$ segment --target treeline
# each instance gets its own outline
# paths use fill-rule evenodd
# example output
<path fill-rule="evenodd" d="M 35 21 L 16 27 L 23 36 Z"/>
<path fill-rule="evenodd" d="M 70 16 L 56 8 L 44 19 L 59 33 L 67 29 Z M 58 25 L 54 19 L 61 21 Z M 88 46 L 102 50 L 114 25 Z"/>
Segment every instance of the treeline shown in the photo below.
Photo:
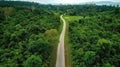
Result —
<path fill-rule="evenodd" d="M 43 9 L 38 9 L 37 7 L 33 6 L 20 6 L 22 5 L 17 6 L 13 5 L 13 6 L 6 5 L 2 2 L 0 2 L 0 67 L 48 67 L 48 65 L 50 62 L 51 53 L 53 48 L 53 45 L 55 45 L 57 41 L 57 35 L 58 37 L 60 23 L 59 14 L 55 13 L 51 10 Z M 13 2 L 7 3 L 12 4 L 16 4 Z M 6 6 L 1 6 L 1 5 L 5 5 Z M 16 3 L 19 4 L 19 3 L 20 2 Z"/>
<path fill-rule="evenodd" d="M 112 10 L 105 11 L 99 12 L 92 12 L 95 14 L 91 15 L 87 14 L 86 15 L 82 15 L 81 14 L 82 18 L 74 21 L 73 22 L 69 22 L 69 42 L 71 46 L 71 53 L 72 63 L 73 67 L 119 67 L 120 65 L 120 17 L 120 8 L 118 7 L 117 7 Z M 93 9 L 95 8 L 90 8 Z M 89 13 L 91 13 L 90 11 Z"/>
<path fill-rule="evenodd" d="M 50 4 L 46 5 L 38 3 L 32 2 L 17 1 L 0 1 L 1 2 L 0 6 L 4 6 L 2 7 L 9 6 L 15 7 L 24 6 L 30 6 L 28 7 L 32 6 L 36 7 L 40 9 L 44 9 L 53 10 L 58 12 L 62 14 L 65 13 L 69 15 L 78 15 L 85 14 L 88 13 L 86 14 L 90 13 L 89 14 L 94 12 L 98 12 L 109 11 L 114 10 L 115 6 L 108 6 L 104 5 L 98 6 L 94 4 L 90 4 L 78 5 L 52 5 Z"/>

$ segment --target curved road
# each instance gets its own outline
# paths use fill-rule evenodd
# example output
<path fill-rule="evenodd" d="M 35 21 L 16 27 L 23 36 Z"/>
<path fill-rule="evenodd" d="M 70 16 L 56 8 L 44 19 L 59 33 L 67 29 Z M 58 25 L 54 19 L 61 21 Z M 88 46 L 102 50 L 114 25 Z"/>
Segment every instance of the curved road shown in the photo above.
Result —
<path fill-rule="evenodd" d="M 64 38 L 66 27 L 66 22 L 63 18 L 62 16 L 64 15 L 61 15 L 60 18 L 62 19 L 63 23 L 63 28 L 61 33 L 59 42 L 58 46 L 57 55 L 56 63 L 56 67 L 65 67 L 65 63 L 64 50 Z"/>

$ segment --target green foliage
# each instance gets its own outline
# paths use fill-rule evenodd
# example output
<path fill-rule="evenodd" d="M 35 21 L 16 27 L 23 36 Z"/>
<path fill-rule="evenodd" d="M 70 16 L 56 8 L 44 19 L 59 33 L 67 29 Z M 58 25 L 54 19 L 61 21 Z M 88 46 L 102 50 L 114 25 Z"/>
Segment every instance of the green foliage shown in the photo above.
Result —
<path fill-rule="evenodd" d="M 45 30 L 46 39 L 49 39 L 47 40 L 53 43 L 55 42 L 53 41 L 55 41 L 58 34 L 57 30 L 55 29 L 51 29 L 46 31 Z"/>
<path fill-rule="evenodd" d="M 33 55 L 29 57 L 24 63 L 24 67 L 41 67 L 42 65 L 42 61 L 40 57 L 38 56 Z"/>
<path fill-rule="evenodd" d="M 1 1 L 0 4 L 0 60 L 0 67 L 2 63 L 2 67 L 23 67 L 23 65 L 26 67 L 48 67 L 48 66 L 50 62 L 51 53 L 53 48 L 53 43 L 50 41 L 48 40 L 53 40 L 51 41 L 56 42 L 56 38 L 58 35 L 59 27 L 60 25 L 59 14 L 54 14 L 54 11 L 52 10 L 48 10 L 48 7 L 42 9 L 37 7 L 37 4 L 33 3 L 25 2 L 19 2 L 5 1 Z M 44 33 L 47 31 L 50 30 L 50 36 L 53 36 L 49 38 L 49 32 L 48 34 Z M 32 4 L 33 4 L 33 6 L 29 5 Z M 41 5 L 42 7 L 45 5 Z M 8 4 L 9 2 L 9 6 Z"/>
<path fill-rule="evenodd" d="M 95 52 L 91 51 L 87 51 L 87 53 L 86 51 L 83 57 L 83 60 L 87 66 L 91 66 L 94 62 L 95 64 L 96 56 Z"/>
<path fill-rule="evenodd" d="M 52 46 L 49 42 L 41 40 L 36 40 L 38 41 L 34 41 L 30 42 L 29 47 L 28 45 L 28 50 L 33 54 L 40 54 L 42 57 L 43 58 L 47 60 L 48 58 L 49 60 L 50 55 L 49 57 Z"/>
<path fill-rule="evenodd" d="M 120 47 L 119 42 L 120 44 L 119 38 L 120 40 L 119 30 L 118 30 L 120 23 L 119 24 L 120 19 L 118 18 L 119 14 L 118 16 L 119 11 L 119 7 L 117 7 L 112 10 L 114 11 L 112 11 L 97 12 L 97 14 L 90 15 L 85 12 L 80 12 L 86 14 L 85 18 L 84 16 L 81 18 L 80 17 L 79 19 L 77 15 L 76 17 L 78 18 L 74 18 L 75 16 L 65 16 L 65 18 L 69 23 L 69 41 L 71 46 L 71 50 L 72 60 L 73 67 L 119 67 L 119 60 L 116 59 L 120 59 L 117 57 L 120 57 L 120 53 L 118 53 Z"/>
<path fill-rule="evenodd" d="M 50 62 L 50 58 L 52 50 L 54 47 L 53 46 L 57 40 L 56 40 L 58 35 L 60 23 L 60 19 L 59 16 L 64 13 L 67 15 L 72 15 L 70 16 L 65 16 L 67 21 L 70 22 L 69 29 L 69 41 L 71 46 L 71 50 L 72 60 L 73 67 L 119 67 L 120 65 L 120 18 L 119 20 L 120 14 L 120 7 L 108 6 L 102 5 L 104 6 L 98 6 L 93 4 L 89 5 L 44 5 L 32 2 L 9 1 L 0 1 L 0 67 L 23 67 L 23 65 L 26 67 L 39 67 L 44 66 L 42 67 L 47 67 Z M 36 65 L 37 66 L 32 66 L 32 65 Z"/>
<path fill-rule="evenodd" d="M 116 66 L 109 64 L 111 63 L 105 63 L 103 67 L 114 67 Z"/>

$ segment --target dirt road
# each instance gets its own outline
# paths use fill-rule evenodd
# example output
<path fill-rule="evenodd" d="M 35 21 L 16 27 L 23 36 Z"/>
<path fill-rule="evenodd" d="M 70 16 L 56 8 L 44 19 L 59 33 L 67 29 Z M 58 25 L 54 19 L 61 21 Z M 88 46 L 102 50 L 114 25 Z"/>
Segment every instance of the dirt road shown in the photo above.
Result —
<path fill-rule="evenodd" d="M 61 33 L 59 42 L 58 46 L 57 55 L 56 63 L 56 67 L 65 67 L 65 63 L 64 50 L 64 39 L 66 27 L 66 22 L 63 18 L 63 15 L 60 16 L 60 17 L 63 22 L 63 28 Z"/>

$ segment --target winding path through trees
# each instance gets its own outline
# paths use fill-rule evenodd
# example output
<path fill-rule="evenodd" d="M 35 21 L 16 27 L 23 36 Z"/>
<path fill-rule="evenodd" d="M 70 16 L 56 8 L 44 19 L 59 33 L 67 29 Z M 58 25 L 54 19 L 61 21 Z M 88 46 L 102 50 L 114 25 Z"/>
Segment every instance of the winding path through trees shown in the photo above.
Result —
<path fill-rule="evenodd" d="M 63 22 L 63 26 L 62 31 L 60 37 L 59 44 L 58 45 L 57 56 L 56 63 L 56 67 L 65 67 L 65 62 L 64 49 L 64 39 L 66 27 L 66 22 L 63 18 L 63 15 L 60 16 L 60 17 Z"/>

